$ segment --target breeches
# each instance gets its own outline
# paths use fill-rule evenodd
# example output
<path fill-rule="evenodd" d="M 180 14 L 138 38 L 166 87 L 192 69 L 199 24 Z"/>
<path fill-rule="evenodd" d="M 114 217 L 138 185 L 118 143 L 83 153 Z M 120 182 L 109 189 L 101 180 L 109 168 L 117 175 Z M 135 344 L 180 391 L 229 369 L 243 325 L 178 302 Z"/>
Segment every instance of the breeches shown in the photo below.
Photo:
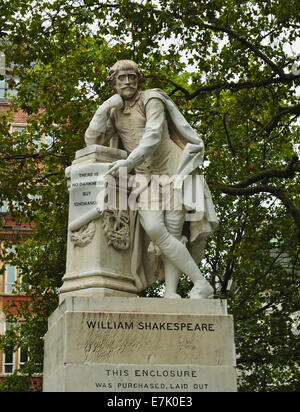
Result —
<path fill-rule="evenodd" d="M 170 234 L 177 239 L 181 239 L 182 231 L 185 219 L 185 211 L 181 210 L 166 210 L 168 211 L 161 210 L 149 211 L 139 210 L 139 212 L 141 223 L 145 231 L 152 241 L 152 242 L 157 243 L 157 241 L 166 237 Z"/>

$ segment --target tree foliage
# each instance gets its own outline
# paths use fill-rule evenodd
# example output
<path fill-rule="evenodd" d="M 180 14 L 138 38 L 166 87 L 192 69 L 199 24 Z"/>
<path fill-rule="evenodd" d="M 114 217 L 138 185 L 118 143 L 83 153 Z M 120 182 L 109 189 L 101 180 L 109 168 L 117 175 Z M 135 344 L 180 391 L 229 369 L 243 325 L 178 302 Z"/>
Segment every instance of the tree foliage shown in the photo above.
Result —
<path fill-rule="evenodd" d="M 156 0 L 115 1 L 71 0 L 34 1 L 11 0 L 2 2 L 0 22 L 1 48 L 10 67 L 7 74 L 10 87 L 17 90 L 17 96 L 11 100 L 10 113 L 0 114 L 0 200 L 8 199 L 11 213 L 17 221 L 33 222 L 33 237 L 18 245 L 15 260 L 23 275 L 23 291 L 31 296 L 35 304 L 44 295 L 49 303 L 23 314 L 27 321 L 22 336 L 31 342 L 32 351 L 40 360 L 42 348 L 32 337 L 42 335 L 46 329 L 46 319 L 57 304 L 56 295 L 64 273 L 68 199 L 63 169 L 71 164 L 75 151 L 84 146 L 84 131 L 97 106 L 111 95 L 105 81 L 110 66 L 118 59 L 132 59 L 141 65 L 146 75 L 146 88 L 159 87 L 168 92 L 190 123 L 202 135 L 206 149 L 205 173 L 220 219 L 220 226 L 209 242 L 202 269 L 214 286 L 218 297 L 228 299 L 229 311 L 234 315 L 240 391 L 299 391 L 299 338 L 291 333 L 291 314 L 299 309 L 300 253 L 300 169 L 299 154 L 300 134 L 297 121 L 300 114 L 299 92 L 300 78 L 294 44 L 300 33 L 300 5 L 299 1 L 273 0 Z M 9 134 L 12 113 L 19 108 L 29 115 L 28 127 L 20 134 Z M 184 277 L 180 286 L 185 292 L 189 282 Z M 38 321 L 38 330 L 31 327 Z"/>

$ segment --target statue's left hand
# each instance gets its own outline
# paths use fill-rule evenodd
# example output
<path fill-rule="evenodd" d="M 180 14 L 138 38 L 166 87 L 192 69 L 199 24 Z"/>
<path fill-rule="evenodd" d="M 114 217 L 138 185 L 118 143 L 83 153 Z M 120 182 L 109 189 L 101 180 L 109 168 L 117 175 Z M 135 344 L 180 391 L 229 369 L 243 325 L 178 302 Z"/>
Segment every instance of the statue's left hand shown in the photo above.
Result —
<path fill-rule="evenodd" d="M 110 168 L 105 174 L 105 175 L 109 175 L 114 176 L 114 177 L 119 176 L 120 168 L 126 168 L 128 173 L 134 168 L 134 166 L 132 162 L 130 160 L 126 159 L 124 160 L 119 160 L 115 162 L 113 162 Z"/>

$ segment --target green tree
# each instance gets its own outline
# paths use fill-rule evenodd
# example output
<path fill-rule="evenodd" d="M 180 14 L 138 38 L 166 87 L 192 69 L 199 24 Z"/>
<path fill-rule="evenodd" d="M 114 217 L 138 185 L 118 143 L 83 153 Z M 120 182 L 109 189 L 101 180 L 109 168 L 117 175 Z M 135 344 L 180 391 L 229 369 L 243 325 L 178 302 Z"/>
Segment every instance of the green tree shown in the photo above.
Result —
<path fill-rule="evenodd" d="M 299 338 L 291 333 L 291 314 L 299 309 L 300 254 L 300 163 L 298 159 L 300 136 L 297 120 L 300 114 L 299 92 L 300 74 L 297 69 L 296 50 L 293 45 L 300 32 L 300 2 L 290 0 L 213 0 L 189 1 L 185 0 L 133 1 L 126 0 L 99 2 L 84 0 L 20 1 L 5 2 L 4 17 L 0 19 L 0 33 L 4 38 L 1 47 L 10 65 L 8 84 L 19 92 L 11 102 L 11 111 L 21 109 L 30 115 L 28 126 L 21 135 L 9 135 L 9 113 L 1 114 L 0 131 L 0 198 L 9 200 L 10 210 L 16 220 L 34 222 L 32 239 L 19 244 L 15 259 L 23 274 L 23 289 L 37 304 L 41 296 L 48 297 L 44 304 L 29 314 L 22 309 L 27 320 L 20 335 L 29 341 L 36 358 L 41 359 L 42 347 L 32 335 L 42 336 L 46 329 L 46 320 L 57 304 L 56 294 L 64 272 L 68 200 L 63 168 L 70 165 L 76 150 L 82 148 L 84 131 L 96 108 L 110 93 L 105 82 L 108 69 L 116 60 L 125 58 L 137 61 L 145 71 L 147 81 L 145 88 L 161 87 L 170 95 L 191 124 L 202 135 L 206 149 L 205 173 L 220 219 L 220 226 L 209 242 L 202 268 L 214 286 L 218 297 L 227 298 L 230 313 L 234 314 L 240 391 L 299 391 Z M 185 294 L 189 284 L 184 277 L 180 286 Z M 18 201 L 19 210 L 14 209 L 12 201 Z M 38 330 L 31 327 L 38 320 Z M 47 137 L 46 143 L 41 143 L 42 136 Z M 158 293 L 152 287 L 150 294 Z M 20 338 L 15 345 L 22 343 Z"/>

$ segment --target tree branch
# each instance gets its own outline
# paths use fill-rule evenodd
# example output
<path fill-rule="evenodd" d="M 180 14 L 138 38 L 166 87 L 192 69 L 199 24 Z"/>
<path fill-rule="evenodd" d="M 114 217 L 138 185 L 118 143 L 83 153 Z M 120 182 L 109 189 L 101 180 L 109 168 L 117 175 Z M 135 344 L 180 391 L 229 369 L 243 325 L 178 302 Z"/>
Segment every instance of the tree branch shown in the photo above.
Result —
<path fill-rule="evenodd" d="M 271 77 L 264 80 L 258 81 L 236 82 L 238 83 L 232 82 L 225 82 L 212 85 L 204 86 L 199 88 L 193 93 L 189 94 L 188 99 L 190 100 L 197 96 L 201 93 L 205 92 L 209 92 L 219 90 L 230 90 L 234 92 L 244 89 L 249 89 L 258 87 L 262 87 L 273 84 L 285 84 L 293 82 L 295 80 L 300 79 L 300 74 L 298 75 L 288 74 L 290 75 L 286 75 L 284 79 L 280 77 Z"/>
<path fill-rule="evenodd" d="M 276 64 L 264 53 L 258 48 L 260 47 L 254 45 L 236 32 L 227 27 L 222 27 L 214 25 L 208 23 L 204 23 L 200 20 L 192 19 L 189 23 L 199 27 L 200 29 L 204 27 L 205 28 L 217 32 L 222 32 L 228 34 L 228 36 L 234 38 L 260 58 L 270 67 L 277 77 L 272 76 L 264 80 L 258 81 L 250 81 L 234 83 L 223 82 L 218 84 L 201 87 L 194 92 L 190 93 L 182 87 L 171 82 L 177 89 L 182 91 L 187 99 L 191 100 L 203 92 L 209 92 L 217 90 L 226 90 L 237 91 L 243 89 L 248 89 L 254 87 L 260 87 L 272 84 L 285 84 L 293 82 L 295 80 L 300 79 L 300 74 L 295 75 L 291 73 L 285 73 L 283 69 Z M 183 16 L 174 11 L 173 10 L 171 18 L 175 17 L 181 19 Z M 172 94 L 177 92 L 173 90 Z"/>
<path fill-rule="evenodd" d="M 178 90 L 179 90 L 183 93 L 187 100 L 190 100 L 190 93 L 183 87 L 179 85 L 171 80 L 167 80 L 175 87 L 175 90 L 171 93 L 173 94 Z"/>
<path fill-rule="evenodd" d="M 253 187 L 241 187 L 231 186 L 220 183 L 209 183 L 213 188 L 231 196 L 248 196 L 261 193 L 270 193 L 281 201 L 287 210 L 291 215 L 297 227 L 298 232 L 297 235 L 300 241 L 300 212 L 292 201 L 282 189 L 280 188 L 265 184 L 261 184 Z"/>
<path fill-rule="evenodd" d="M 240 182 L 234 185 L 230 186 L 230 187 L 238 189 L 241 188 L 245 188 L 257 182 L 271 178 L 282 178 L 280 179 L 289 178 L 294 178 L 296 172 L 300 172 L 300 162 L 297 156 L 294 156 L 290 162 L 284 170 L 276 169 L 271 169 L 263 171 Z"/>
<path fill-rule="evenodd" d="M 247 48 L 251 50 L 254 54 L 262 59 L 268 66 L 272 68 L 272 69 L 279 77 L 285 79 L 286 75 L 282 69 L 277 65 L 266 55 L 257 47 L 255 46 L 247 40 L 234 31 L 226 27 L 220 27 L 213 25 L 205 23 L 204 22 L 203 26 L 213 31 L 217 31 L 222 32 L 227 34 L 238 41 Z"/>
<path fill-rule="evenodd" d="M 222 281 L 221 292 L 224 296 L 226 294 L 228 282 L 232 278 L 232 274 L 237 261 L 237 258 L 233 253 L 237 245 L 241 243 L 244 233 L 245 228 L 248 218 L 248 201 L 247 203 L 245 216 L 244 218 L 241 226 L 237 231 L 232 244 L 231 248 L 231 252 L 229 255 L 228 259 L 224 276 Z M 234 257 L 230 257 L 231 254 Z"/>
<path fill-rule="evenodd" d="M 236 40 L 248 49 L 250 49 L 253 53 L 264 61 L 280 78 L 284 79 L 286 76 L 282 68 L 281 68 L 276 64 L 264 53 L 258 47 L 251 43 L 243 37 L 233 30 L 228 27 L 220 26 L 212 25 L 214 24 L 204 23 L 200 18 L 199 20 L 195 19 L 191 19 L 189 23 L 199 27 L 200 29 L 204 27 L 205 28 L 211 30 L 215 32 L 219 32 L 226 33 L 230 37 Z M 173 12 L 173 15 L 180 18 L 177 12 Z"/>
<path fill-rule="evenodd" d="M 0 155 L 0 160 L 6 161 L 15 160 L 37 159 L 42 159 L 46 157 L 44 156 L 50 156 L 58 158 L 63 158 L 66 156 L 53 153 L 45 152 L 46 153 L 42 153 L 22 154 L 14 155 L 8 156 L 8 155 L 1 157 Z"/>
<path fill-rule="evenodd" d="M 243 89 L 249 89 L 259 87 L 264 87 L 273 84 L 285 84 L 290 83 L 296 80 L 300 79 L 300 75 L 287 74 L 284 79 L 279 77 L 271 77 L 264 80 L 257 81 L 235 82 L 224 82 L 211 85 L 203 86 L 197 89 L 191 93 L 188 90 L 174 82 L 169 79 L 162 77 L 158 75 L 149 75 L 145 78 L 154 78 L 171 84 L 176 88 L 172 91 L 172 95 L 178 90 L 182 92 L 187 100 L 191 100 L 196 97 L 201 93 L 217 91 L 225 90 L 229 90 L 233 92 L 236 92 Z"/>
<path fill-rule="evenodd" d="M 300 105 L 295 105 L 297 106 L 289 107 L 281 107 L 279 112 L 270 119 L 268 123 L 261 128 L 255 135 L 255 136 L 259 135 L 265 131 L 266 131 L 269 135 L 272 131 L 277 125 L 282 117 L 287 114 L 291 114 L 300 115 Z"/>
<path fill-rule="evenodd" d="M 228 185 L 217 182 L 209 182 L 209 185 L 215 189 L 231 196 L 248 196 L 261 193 L 269 193 L 271 194 L 281 201 L 291 215 L 297 227 L 298 231 L 297 235 L 300 241 L 300 212 L 292 201 L 283 189 L 265 183 L 270 178 L 279 178 L 283 179 L 290 178 L 294 178 L 296 172 L 300 172 L 300 162 L 297 156 L 294 156 L 290 162 L 284 170 L 274 169 L 265 170 L 234 185 Z M 255 186 L 251 186 L 252 184 L 260 182 L 261 180 L 263 183 Z"/>
<path fill-rule="evenodd" d="M 236 153 L 235 154 L 235 150 L 232 144 L 229 134 L 226 122 L 226 113 L 222 118 L 222 120 L 224 127 L 227 138 L 228 145 L 231 152 L 234 157 L 235 157 Z"/>
<path fill-rule="evenodd" d="M 34 180 L 34 182 L 35 184 L 40 183 L 49 178 L 53 176 L 57 176 L 62 174 L 58 172 L 54 173 L 49 173 L 46 175 L 40 178 Z"/>

